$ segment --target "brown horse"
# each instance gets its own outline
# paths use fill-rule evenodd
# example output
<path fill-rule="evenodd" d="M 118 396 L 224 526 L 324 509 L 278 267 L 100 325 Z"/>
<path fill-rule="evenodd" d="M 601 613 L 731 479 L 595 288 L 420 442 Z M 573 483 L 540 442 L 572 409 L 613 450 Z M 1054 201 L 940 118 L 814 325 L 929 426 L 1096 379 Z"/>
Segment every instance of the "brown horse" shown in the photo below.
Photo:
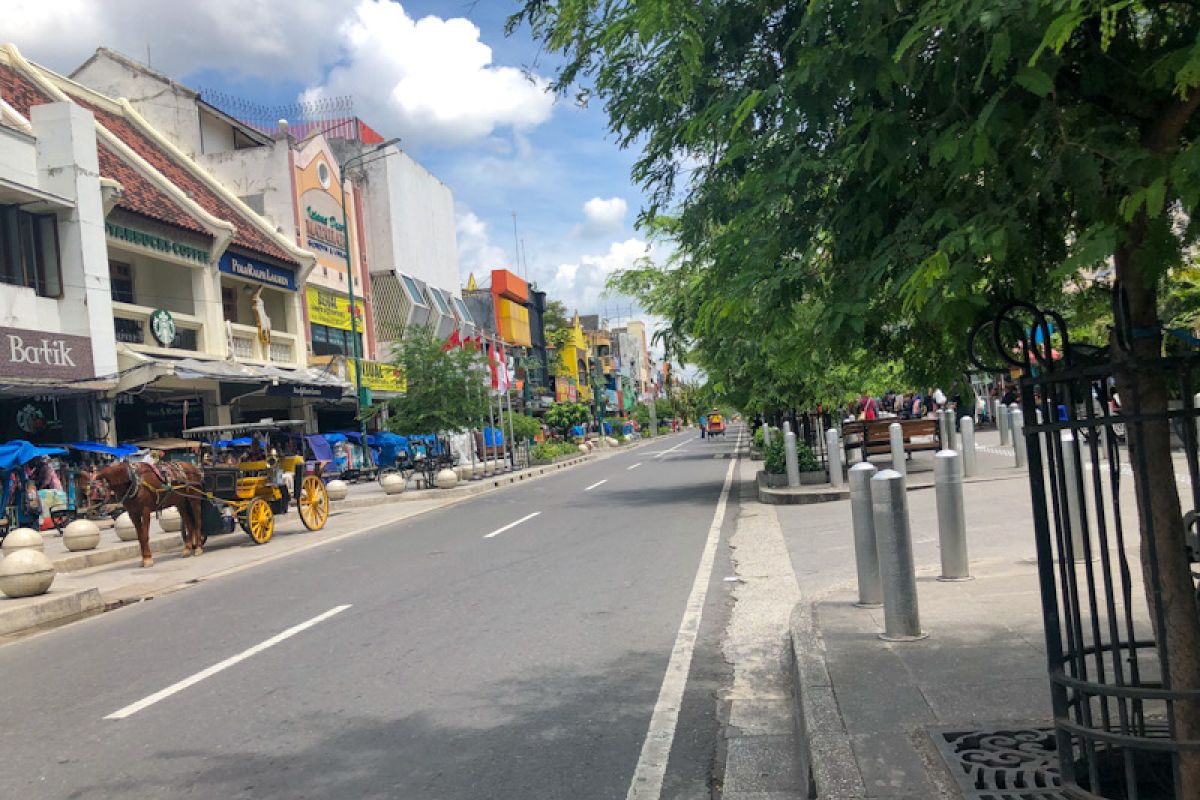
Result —
<path fill-rule="evenodd" d="M 87 496 L 91 502 L 118 502 L 126 509 L 136 529 L 141 550 L 143 568 L 153 566 L 153 560 L 149 546 L 149 526 L 151 513 L 173 505 L 179 510 L 185 533 L 183 555 L 201 554 L 203 541 L 201 531 L 201 504 L 203 496 L 202 472 L 195 466 L 187 463 L 167 462 L 156 464 L 117 461 L 91 474 L 88 484 Z"/>

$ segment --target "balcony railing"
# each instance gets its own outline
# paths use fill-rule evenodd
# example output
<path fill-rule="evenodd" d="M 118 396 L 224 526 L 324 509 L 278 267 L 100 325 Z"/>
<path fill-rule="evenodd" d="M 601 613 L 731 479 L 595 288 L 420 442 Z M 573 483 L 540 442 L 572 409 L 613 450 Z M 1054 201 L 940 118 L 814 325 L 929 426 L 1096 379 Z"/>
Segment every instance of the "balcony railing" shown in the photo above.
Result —
<path fill-rule="evenodd" d="M 168 347 L 161 345 L 155 337 L 150 326 L 150 319 L 155 309 L 127 303 L 113 302 L 114 328 L 116 341 L 147 349 L 197 352 L 199 348 L 203 324 L 199 318 L 191 315 L 175 312 L 171 313 L 176 329 L 175 338 Z"/>
<path fill-rule="evenodd" d="M 231 325 L 233 354 L 237 359 L 264 363 L 295 364 L 297 360 L 297 337 L 293 334 L 272 330 L 270 347 L 264 347 L 259 340 L 257 328 L 235 323 Z"/>

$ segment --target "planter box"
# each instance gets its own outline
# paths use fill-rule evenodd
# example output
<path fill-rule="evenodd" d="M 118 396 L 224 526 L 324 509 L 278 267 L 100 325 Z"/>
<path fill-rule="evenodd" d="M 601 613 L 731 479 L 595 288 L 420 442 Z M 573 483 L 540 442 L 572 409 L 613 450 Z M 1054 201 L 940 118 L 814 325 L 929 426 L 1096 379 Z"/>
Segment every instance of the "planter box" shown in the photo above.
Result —
<path fill-rule="evenodd" d="M 786 474 L 771 474 L 760 470 L 757 474 L 758 486 L 768 488 L 786 488 L 788 484 Z M 801 486 L 820 485 L 829 483 L 824 469 L 818 471 L 800 472 L 800 482 Z"/>

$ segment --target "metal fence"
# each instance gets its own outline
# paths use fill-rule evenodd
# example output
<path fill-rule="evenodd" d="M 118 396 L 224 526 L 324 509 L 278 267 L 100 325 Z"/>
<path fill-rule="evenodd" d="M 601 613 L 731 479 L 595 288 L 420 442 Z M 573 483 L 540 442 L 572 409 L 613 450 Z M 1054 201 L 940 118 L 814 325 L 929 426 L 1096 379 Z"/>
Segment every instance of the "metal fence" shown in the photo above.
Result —
<path fill-rule="evenodd" d="M 1098 348 L 1072 347 L 1062 318 L 1023 304 L 1014 304 L 972 332 L 970 349 L 977 366 L 995 372 L 1017 368 L 1023 410 L 1051 693 L 1064 790 L 1069 796 L 1091 800 L 1182 800 L 1199 797 L 1189 776 L 1200 758 L 1200 649 L 1195 649 L 1200 622 L 1200 601 L 1189 562 L 1196 561 L 1195 520 L 1200 501 L 1197 437 L 1200 358 L 1131 363 Z"/>

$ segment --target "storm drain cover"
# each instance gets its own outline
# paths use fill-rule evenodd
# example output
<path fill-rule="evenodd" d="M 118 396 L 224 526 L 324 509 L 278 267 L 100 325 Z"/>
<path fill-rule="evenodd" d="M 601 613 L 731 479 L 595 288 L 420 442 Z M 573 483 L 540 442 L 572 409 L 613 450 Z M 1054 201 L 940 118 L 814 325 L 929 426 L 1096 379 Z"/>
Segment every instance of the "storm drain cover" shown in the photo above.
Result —
<path fill-rule="evenodd" d="M 985 730 L 971 730 L 939 728 L 929 730 L 940 754 L 956 780 L 966 800 L 1062 800 L 1066 796 L 1061 792 L 1055 739 L 1053 728 L 1009 722 L 986 726 Z"/>

